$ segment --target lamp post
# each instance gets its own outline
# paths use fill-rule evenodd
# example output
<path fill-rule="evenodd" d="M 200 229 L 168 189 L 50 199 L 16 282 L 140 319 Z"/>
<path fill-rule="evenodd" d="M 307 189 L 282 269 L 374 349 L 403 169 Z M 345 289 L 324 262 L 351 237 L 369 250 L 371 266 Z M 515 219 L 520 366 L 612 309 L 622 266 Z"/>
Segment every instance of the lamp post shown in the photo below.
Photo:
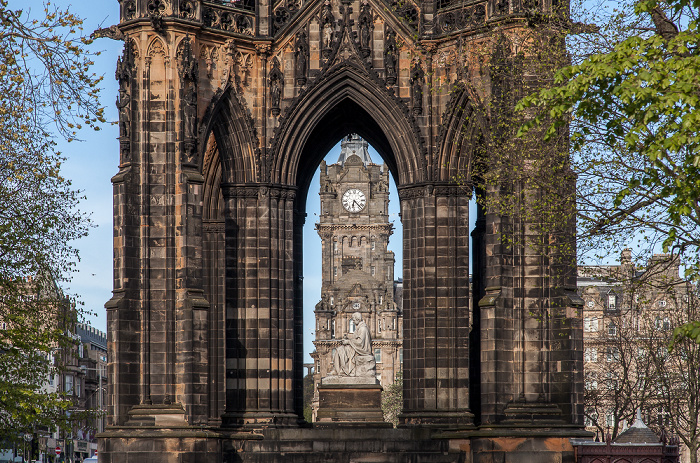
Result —
<path fill-rule="evenodd" d="M 22 437 L 24 441 L 24 446 L 22 460 L 25 461 L 27 460 L 26 455 L 26 450 L 27 444 L 28 444 L 32 441 L 33 437 L 34 436 L 30 433 L 24 433 L 23 432 Z"/>

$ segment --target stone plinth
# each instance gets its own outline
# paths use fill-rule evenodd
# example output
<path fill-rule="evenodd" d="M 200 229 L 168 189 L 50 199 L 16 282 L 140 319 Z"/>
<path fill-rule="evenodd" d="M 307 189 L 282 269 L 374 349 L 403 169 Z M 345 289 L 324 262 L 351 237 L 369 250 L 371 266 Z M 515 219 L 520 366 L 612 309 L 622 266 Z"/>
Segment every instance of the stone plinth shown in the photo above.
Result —
<path fill-rule="evenodd" d="M 382 387 L 378 384 L 343 384 L 333 380 L 329 385 L 325 377 L 318 389 L 319 395 L 319 406 L 316 424 L 321 426 L 325 424 L 335 423 L 340 424 L 370 424 L 381 426 L 392 426 L 384 421 L 381 406 L 381 397 Z"/>

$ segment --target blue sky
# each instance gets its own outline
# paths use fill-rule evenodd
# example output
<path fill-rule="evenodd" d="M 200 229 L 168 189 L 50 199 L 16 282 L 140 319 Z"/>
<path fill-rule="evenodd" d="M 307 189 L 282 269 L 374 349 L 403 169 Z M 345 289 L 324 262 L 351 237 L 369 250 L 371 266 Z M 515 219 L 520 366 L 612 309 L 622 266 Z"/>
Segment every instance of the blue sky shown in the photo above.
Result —
<path fill-rule="evenodd" d="M 115 105 L 118 85 L 114 78 L 116 61 L 122 50 L 123 42 L 100 38 L 90 47 L 94 51 L 101 51 L 101 55 L 96 57 L 93 72 L 103 76 L 101 99 L 106 111 L 107 123 L 97 132 L 84 130 L 79 134 L 82 141 L 69 143 L 59 141 L 59 149 L 68 158 L 63 167 L 63 174 L 73 182 L 74 187 L 82 191 L 86 198 L 81 205 L 81 209 L 90 213 L 95 226 L 88 236 L 75 243 L 81 254 L 81 259 L 71 282 L 63 285 L 66 291 L 77 296 L 91 313 L 87 318 L 89 323 L 101 330 L 106 330 L 106 313 L 103 305 L 111 297 L 112 283 L 112 188 L 110 180 L 118 171 L 118 128 L 115 123 L 118 117 Z M 304 298 L 305 354 L 313 349 L 312 343 L 314 322 L 313 307 L 320 298 L 320 240 L 314 228 L 319 210 L 318 190 L 319 180 L 318 171 L 310 187 L 307 205 L 307 218 L 304 231 Z M 74 1 L 58 0 L 51 3 L 61 7 L 70 6 L 71 11 L 84 19 L 84 28 L 88 33 L 100 27 L 106 27 L 118 23 L 119 4 L 117 0 Z M 396 230 L 390 241 L 390 247 L 396 254 L 395 276 L 401 275 L 402 250 L 401 245 L 401 224 L 398 216 L 399 204 L 395 186 L 392 178 L 390 194 L 390 220 L 394 222 Z M 31 9 L 31 16 L 43 14 L 42 0 L 10 0 L 9 8 L 21 8 L 27 11 Z M 340 150 L 340 143 L 328 153 L 326 160 L 329 164 L 337 161 Z M 370 153 L 374 162 L 381 163 L 381 157 L 371 148 Z"/>

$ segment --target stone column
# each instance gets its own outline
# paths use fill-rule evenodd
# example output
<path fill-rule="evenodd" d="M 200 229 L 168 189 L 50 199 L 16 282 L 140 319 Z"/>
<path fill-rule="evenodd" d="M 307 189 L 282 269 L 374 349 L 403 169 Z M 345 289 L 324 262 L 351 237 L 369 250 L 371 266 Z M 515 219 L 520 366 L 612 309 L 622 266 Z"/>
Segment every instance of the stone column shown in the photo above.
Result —
<path fill-rule="evenodd" d="M 575 378 L 581 379 L 580 350 L 580 323 L 577 306 L 581 305 L 575 293 L 574 246 L 559 247 L 561 237 L 571 233 L 571 226 L 565 222 L 561 226 L 562 234 L 552 230 L 546 231 L 530 214 L 517 214 L 510 218 L 490 213 L 486 215 L 485 256 L 486 293 L 478 302 L 481 321 L 481 425 L 498 424 L 519 425 L 525 423 L 539 422 L 543 425 L 557 426 L 577 422 L 576 412 L 571 406 L 577 386 Z M 522 191 L 516 194 L 526 205 L 534 199 L 538 192 Z"/>
<path fill-rule="evenodd" d="M 222 185 L 225 205 L 226 235 L 226 410 L 222 419 L 223 425 L 229 427 L 269 425 L 295 425 L 298 419 L 295 412 L 293 384 L 294 380 L 295 339 L 293 265 L 294 205 L 295 190 L 291 189 L 253 186 Z"/>
<path fill-rule="evenodd" d="M 401 419 L 404 424 L 455 424 L 470 425 L 474 420 L 469 408 L 469 267 L 468 197 L 459 187 L 443 185 L 428 185 L 400 190 L 402 217 L 404 233 L 404 410 Z"/>

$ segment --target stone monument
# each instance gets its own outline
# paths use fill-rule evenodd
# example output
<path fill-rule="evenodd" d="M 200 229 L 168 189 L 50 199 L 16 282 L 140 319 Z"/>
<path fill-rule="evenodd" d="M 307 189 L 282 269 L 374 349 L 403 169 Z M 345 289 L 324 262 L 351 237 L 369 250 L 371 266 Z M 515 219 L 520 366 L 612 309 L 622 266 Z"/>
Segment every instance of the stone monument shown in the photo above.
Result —
<path fill-rule="evenodd" d="M 343 337 L 341 345 L 334 349 L 332 370 L 330 375 L 323 378 L 318 388 L 319 396 L 319 407 L 317 417 L 317 423 L 322 426 L 329 423 L 348 424 L 382 424 L 384 420 L 381 408 L 381 396 L 382 388 L 376 377 L 376 364 L 372 349 L 372 345 L 369 327 L 363 320 L 360 312 L 353 312 L 352 317 L 355 327 L 354 332 L 348 332 Z M 391 426 L 390 422 L 384 425 Z"/>

